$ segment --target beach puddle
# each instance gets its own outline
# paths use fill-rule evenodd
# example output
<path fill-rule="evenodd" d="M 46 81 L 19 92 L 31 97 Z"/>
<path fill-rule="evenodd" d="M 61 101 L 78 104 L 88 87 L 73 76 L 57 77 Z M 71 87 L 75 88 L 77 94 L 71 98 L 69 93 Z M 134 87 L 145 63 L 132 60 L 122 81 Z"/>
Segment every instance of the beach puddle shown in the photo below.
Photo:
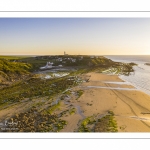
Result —
<path fill-rule="evenodd" d="M 143 118 L 145 117 L 132 116 L 130 116 L 130 118 L 138 120 L 146 121 L 150 122 L 150 118 L 149 117 Z"/>
<path fill-rule="evenodd" d="M 82 112 L 82 111 L 79 105 L 75 105 L 75 107 L 77 111 L 77 112 L 83 119 L 86 118 Z"/>
<path fill-rule="evenodd" d="M 105 83 L 113 84 L 126 85 L 133 85 L 129 82 L 119 82 L 107 81 L 102 82 Z"/>
<path fill-rule="evenodd" d="M 114 87 L 110 87 L 96 86 L 79 86 L 84 89 L 97 88 L 105 89 L 118 90 L 130 90 L 128 91 L 133 90 L 139 90 L 135 88 L 126 88 Z"/>
<path fill-rule="evenodd" d="M 77 110 L 77 114 L 79 114 L 83 119 L 86 118 L 83 113 L 79 105 L 73 105 L 76 109 Z M 65 101 L 63 102 L 67 105 L 71 104 L 69 102 Z"/>

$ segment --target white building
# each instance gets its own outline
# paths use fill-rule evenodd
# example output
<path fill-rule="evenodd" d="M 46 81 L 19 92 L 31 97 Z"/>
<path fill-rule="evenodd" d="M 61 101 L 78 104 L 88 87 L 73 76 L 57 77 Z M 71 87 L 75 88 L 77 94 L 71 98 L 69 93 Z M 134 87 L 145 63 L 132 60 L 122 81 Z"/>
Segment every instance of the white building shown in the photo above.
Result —
<path fill-rule="evenodd" d="M 53 64 L 53 62 L 51 63 L 52 62 L 47 62 L 46 66 L 42 67 L 39 68 L 42 69 L 46 69 L 54 67 L 52 66 Z"/>
<path fill-rule="evenodd" d="M 72 59 L 74 58 L 70 59 L 73 61 L 71 62 L 76 62 L 76 59 Z"/>
<path fill-rule="evenodd" d="M 62 58 L 58 58 L 57 61 L 62 61 Z"/>
<path fill-rule="evenodd" d="M 90 56 L 90 58 L 94 58 L 94 56 Z"/>

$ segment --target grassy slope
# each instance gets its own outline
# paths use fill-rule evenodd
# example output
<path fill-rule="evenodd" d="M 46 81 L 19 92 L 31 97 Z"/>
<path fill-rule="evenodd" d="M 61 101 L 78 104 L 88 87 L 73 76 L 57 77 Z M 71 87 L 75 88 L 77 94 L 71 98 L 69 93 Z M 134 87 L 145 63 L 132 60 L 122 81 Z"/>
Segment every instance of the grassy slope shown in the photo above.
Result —
<path fill-rule="evenodd" d="M 83 60 L 67 65 L 66 63 L 66 66 L 78 66 L 83 68 L 85 69 L 80 69 L 77 71 L 71 73 L 68 76 L 56 79 L 53 79 L 43 80 L 39 78 L 33 76 L 26 79 L 23 79 L 7 87 L 1 89 L 0 100 L 0 106 L 3 106 L 18 102 L 26 98 L 46 97 L 44 96 L 51 98 L 56 95 L 57 95 L 62 92 L 71 87 L 77 85 L 77 82 L 74 80 L 68 80 L 70 76 L 74 76 L 101 68 L 107 69 L 110 67 L 115 67 L 122 66 L 122 64 L 120 63 L 116 63 L 108 59 L 103 57 L 92 59 L 91 58 L 87 56 Z M 0 70 L 1 76 L 6 76 L 10 77 L 13 75 L 22 75 L 27 74 L 32 71 L 39 68 L 39 66 L 43 66 L 49 59 L 50 58 L 40 59 L 36 59 L 32 57 L 30 58 L 23 58 L 19 59 L 19 57 L 16 62 L 13 61 L 14 57 L 13 59 L 9 58 L 9 60 L 4 59 L 0 59 Z M 131 71 L 132 69 L 132 65 L 128 65 L 124 64 L 125 71 Z M 78 91 L 78 96 L 82 96 L 82 91 L 80 91 L 79 93 Z M 75 112 L 73 108 L 70 112 L 71 114 Z M 89 129 L 87 128 L 86 128 L 86 124 L 84 129 Z M 50 112 L 51 110 L 53 108 L 50 108 Z M 90 122 L 90 124 L 95 122 Z M 44 129 L 40 130 L 41 131 Z"/>
<path fill-rule="evenodd" d="M 30 74 L 30 70 L 32 69 L 32 66 L 29 64 L 21 62 L 16 62 L 4 59 L 0 59 L 0 84 L 6 82 L 10 82 L 12 81 L 21 79 L 22 77 L 27 75 Z"/>

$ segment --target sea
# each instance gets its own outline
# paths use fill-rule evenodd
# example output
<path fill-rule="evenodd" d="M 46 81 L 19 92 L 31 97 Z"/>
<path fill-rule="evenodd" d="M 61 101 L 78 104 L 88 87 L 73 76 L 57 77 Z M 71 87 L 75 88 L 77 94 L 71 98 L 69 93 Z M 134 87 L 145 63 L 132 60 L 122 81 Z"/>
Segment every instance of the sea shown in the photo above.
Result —
<path fill-rule="evenodd" d="M 133 62 L 137 64 L 138 65 L 133 67 L 134 70 L 135 71 L 128 76 L 122 75 L 118 76 L 123 80 L 130 83 L 131 84 L 136 88 L 140 90 L 149 95 L 150 95 L 150 65 L 146 65 L 145 63 L 150 63 L 150 55 L 124 55 L 126 56 L 120 55 L 106 55 L 108 56 L 103 56 L 105 57 L 112 60 L 116 62 L 123 62 L 128 63 Z"/>

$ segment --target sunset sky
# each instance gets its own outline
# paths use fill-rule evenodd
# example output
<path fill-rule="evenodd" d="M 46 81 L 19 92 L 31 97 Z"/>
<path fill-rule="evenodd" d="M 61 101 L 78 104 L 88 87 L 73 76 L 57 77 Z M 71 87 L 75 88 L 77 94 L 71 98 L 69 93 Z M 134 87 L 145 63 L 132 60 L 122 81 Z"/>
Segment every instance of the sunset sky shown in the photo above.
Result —
<path fill-rule="evenodd" d="M 0 18 L 0 55 L 59 55 L 63 55 L 64 51 L 69 54 L 74 55 L 80 54 L 87 55 L 150 55 L 150 18 Z"/>

